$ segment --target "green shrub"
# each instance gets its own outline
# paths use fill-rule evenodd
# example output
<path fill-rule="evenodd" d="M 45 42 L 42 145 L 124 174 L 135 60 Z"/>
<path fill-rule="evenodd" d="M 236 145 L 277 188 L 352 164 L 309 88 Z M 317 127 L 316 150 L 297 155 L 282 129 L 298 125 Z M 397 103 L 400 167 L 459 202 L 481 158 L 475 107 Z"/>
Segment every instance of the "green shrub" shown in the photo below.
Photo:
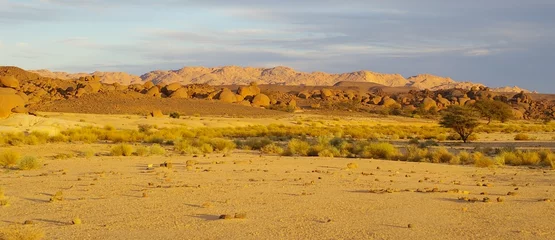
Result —
<path fill-rule="evenodd" d="M 21 157 L 19 153 L 9 149 L 0 153 L 0 165 L 4 167 L 10 167 L 18 165 L 20 158 Z"/>
<path fill-rule="evenodd" d="M 307 156 L 310 149 L 310 144 L 307 142 L 297 139 L 293 139 L 289 141 L 288 146 L 288 152 L 289 152 L 293 155 Z"/>
<path fill-rule="evenodd" d="M 524 133 L 519 133 L 515 135 L 514 140 L 519 141 L 523 141 L 530 140 L 530 139 L 529 135 L 528 135 Z"/>
<path fill-rule="evenodd" d="M 119 144 L 114 146 L 113 146 L 111 150 L 111 155 L 114 156 L 132 156 L 134 150 L 132 146 L 128 144 Z"/>
<path fill-rule="evenodd" d="M 23 170 L 28 170 L 39 169 L 42 165 L 39 160 L 35 157 L 31 156 L 25 156 L 19 161 L 18 165 L 18 169 Z"/>
<path fill-rule="evenodd" d="M 149 151 L 151 155 L 163 155 L 167 152 L 166 151 L 161 145 L 157 144 L 153 144 L 150 148 L 150 151 Z"/>

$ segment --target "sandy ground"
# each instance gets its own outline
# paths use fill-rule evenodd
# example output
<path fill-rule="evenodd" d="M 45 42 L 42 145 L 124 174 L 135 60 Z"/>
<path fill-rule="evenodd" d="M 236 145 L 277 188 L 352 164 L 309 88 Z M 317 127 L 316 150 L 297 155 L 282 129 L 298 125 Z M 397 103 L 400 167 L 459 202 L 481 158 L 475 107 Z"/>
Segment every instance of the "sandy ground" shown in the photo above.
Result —
<path fill-rule="evenodd" d="M 555 234 L 555 202 L 539 201 L 545 198 L 555 199 L 555 170 L 508 167 L 489 169 L 461 166 L 369 160 L 260 156 L 253 152 L 237 151 L 227 158 L 217 154 L 197 158 L 176 155 L 141 157 L 120 157 L 98 156 L 88 158 L 52 159 L 53 155 L 92 148 L 102 154 L 108 151 L 109 145 L 48 144 L 39 146 L 12 147 L 17 151 L 42 157 L 45 165 L 41 170 L 23 171 L 6 170 L 0 173 L 0 183 L 12 206 L 0 207 L 0 228 L 30 220 L 46 233 L 46 239 L 551 239 Z M 457 189 L 470 193 L 423 193 L 416 190 L 434 189 L 443 190 Z M 246 213 L 246 219 L 219 220 L 220 214 Z M 459 197 L 479 198 L 490 197 L 492 203 L 459 201 Z M 56 191 L 63 191 L 64 200 L 55 202 L 48 201 Z M 199 163 L 191 171 L 186 168 L 186 160 L 195 160 Z M 160 163 L 171 160 L 174 164 L 172 169 L 158 167 Z M 391 188 L 394 193 L 371 193 L 370 190 L 379 190 Z M 356 162 L 360 168 L 351 170 L 346 167 L 349 162 Z M 76 216 L 84 222 L 80 225 L 70 224 Z M 507 192 L 516 192 L 517 196 L 507 196 Z M 154 164 L 153 170 L 146 170 L 149 164 Z M 503 202 L 495 201 L 499 197 L 503 198 Z"/>

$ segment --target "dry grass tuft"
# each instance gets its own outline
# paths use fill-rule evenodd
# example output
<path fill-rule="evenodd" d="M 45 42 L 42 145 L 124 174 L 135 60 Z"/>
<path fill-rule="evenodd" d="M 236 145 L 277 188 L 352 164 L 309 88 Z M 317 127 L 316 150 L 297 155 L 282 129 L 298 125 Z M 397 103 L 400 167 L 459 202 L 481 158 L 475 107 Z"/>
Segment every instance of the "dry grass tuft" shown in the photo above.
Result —
<path fill-rule="evenodd" d="M 25 156 L 19 161 L 18 165 L 18 169 L 23 170 L 30 170 L 37 169 L 41 168 L 42 164 L 40 162 L 36 157 L 32 156 Z"/>
<path fill-rule="evenodd" d="M 9 149 L 0 153 L 0 166 L 7 167 L 12 167 L 18 165 L 20 159 L 20 155 L 19 153 Z"/>
<path fill-rule="evenodd" d="M 38 240 L 43 239 L 45 234 L 43 230 L 29 225 L 21 226 L 14 225 L 0 230 L 0 239 L 5 240 Z"/>
<path fill-rule="evenodd" d="M 112 147 L 111 152 L 111 156 L 132 156 L 132 155 L 134 151 L 132 146 L 128 144 L 119 144 L 117 145 Z"/>

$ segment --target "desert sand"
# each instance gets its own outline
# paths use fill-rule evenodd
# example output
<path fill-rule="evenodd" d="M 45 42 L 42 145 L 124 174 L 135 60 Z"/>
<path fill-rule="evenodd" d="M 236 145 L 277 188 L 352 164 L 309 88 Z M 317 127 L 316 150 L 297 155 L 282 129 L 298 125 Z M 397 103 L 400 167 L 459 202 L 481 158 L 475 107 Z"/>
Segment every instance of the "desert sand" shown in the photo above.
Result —
<path fill-rule="evenodd" d="M 555 232 L 553 225 L 555 209 L 555 171 L 541 167 L 523 167 L 501 166 L 489 168 L 442 164 L 402 162 L 373 159 L 310 157 L 291 157 L 263 155 L 256 151 L 235 150 L 229 154 L 216 153 L 203 156 L 182 156 L 167 146 L 165 155 L 120 157 L 110 156 L 111 143 L 50 143 L 42 145 L 2 147 L 0 151 L 7 149 L 38 157 L 43 165 L 40 169 L 25 171 L 5 169 L 0 174 L 0 184 L 10 205 L 0 208 L 0 229 L 12 229 L 17 226 L 18 231 L 38 231 L 44 233 L 44 239 L 551 239 Z M 163 127 L 186 125 L 192 127 L 229 127 L 280 123 L 294 125 L 298 115 L 269 118 L 188 117 L 180 119 L 155 118 L 127 115 L 104 115 L 57 113 L 39 113 L 39 117 L 15 115 L 1 123 L 7 127 L 12 120 L 11 131 L 29 131 L 30 127 L 57 126 L 58 130 L 71 127 L 113 125 L 117 128 L 135 127 L 139 124 L 157 124 Z M 393 117 L 381 119 L 351 117 L 335 120 L 319 115 L 300 116 L 327 124 L 338 124 L 344 127 L 354 124 L 434 124 L 427 120 L 410 120 Z M 13 123 L 18 118 L 27 118 L 27 125 Z M 95 155 L 87 157 L 78 154 L 94 149 Z M 60 190 L 62 199 L 51 201 Z M 238 217 L 231 219 L 219 219 L 223 215 Z M 172 162 L 170 167 L 160 166 L 165 162 Z M 72 224 L 78 218 L 82 224 Z M 69 156 L 61 159 L 60 153 Z"/>
<path fill-rule="evenodd" d="M 12 203 L 10 207 L 2 208 L 2 226 L 31 220 L 47 234 L 45 239 L 341 239 L 549 239 L 555 234 L 552 223 L 555 204 L 540 200 L 555 197 L 554 171 L 511 167 L 493 170 L 464 166 L 370 160 L 261 156 L 247 152 L 239 152 L 229 156 L 213 155 L 197 158 L 180 156 L 150 157 L 111 157 L 75 158 L 63 160 L 47 160 L 44 169 L 24 172 L 5 172 L 0 175 L 1 182 Z M 63 152 L 78 150 L 82 146 L 62 144 L 20 148 L 47 157 Z M 221 214 L 245 213 L 246 219 L 219 220 Z M 416 191 L 435 189 L 442 191 L 456 189 L 470 193 L 424 193 Z M 479 198 L 488 197 L 492 202 L 469 202 L 458 200 L 459 197 Z M 63 201 L 48 202 L 56 191 L 63 191 Z M 187 170 L 184 163 L 188 160 L 198 161 L 193 170 Z M 167 160 L 172 160 L 174 164 L 172 169 L 157 166 Z M 393 189 L 394 193 L 371 193 L 370 190 Z M 349 162 L 358 163 L 359 169 L 346 169 Z M 70 224 L 76 216 L 84 222 L 80 225 Z M 489 183 L 489 187 L 479 186 L 475 183 Z M 507 196 L 507 192 L 517 192 L 517 196 Z M 108 149 L 104 146 L 91 146 L 97 149 Z M 152 169 L 146 169 L 149 164 L 155 165 Z M 496 202 L 498 197 L 505 201 Z"/>

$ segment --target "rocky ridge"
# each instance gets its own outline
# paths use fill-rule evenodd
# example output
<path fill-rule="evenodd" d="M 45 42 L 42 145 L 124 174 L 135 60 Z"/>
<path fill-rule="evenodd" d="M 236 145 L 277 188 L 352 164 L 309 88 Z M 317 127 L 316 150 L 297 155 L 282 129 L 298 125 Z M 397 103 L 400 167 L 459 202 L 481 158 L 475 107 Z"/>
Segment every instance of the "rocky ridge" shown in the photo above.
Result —
<path fill-rule="evenodd" d="M 326 86 L 331 86 L 339 82 L 368 82 L 375 83 L 390 87 L 411 87 L 422 90 L 426 89 L 435 90 L 454 88 L 470 89 L 474 87 L 484 87 L 483 84 L 468 82 L 457 82 L 450 78 L 437 76 L 429 74 L 422 74 L 406 78 L 399 74 L 389 74 L 366 71 L 360 71 L 348 73 L 334 74 L 319 72 L 306 73 L 296 71 L 292 68 L 280 66 L 272 68 L 263 68 L 227 66 L 214 68 L 200 67 L 186 67 L 176 70 L 155 70 L 139 76 L 121 72 L 108 72 L 80 73 L 73 74 L 62 72 L 52 72 L 45 70 L 29 71 L 45 77 L 60 79 L 77 79 L 94 75 L 100 77 L 100 81 L 107 84 L 116 83 L 124 85 L 138 84 L 151 81 L 155 84 L 161 84 L 179 83 L 183 85 L 190 84 L 231 85 L 247 85 L 252 82 L 260 84 L 291 85 Z M 491 88 L 495 92 L 528 92 L 530 91 L 516 87 Z"/>

